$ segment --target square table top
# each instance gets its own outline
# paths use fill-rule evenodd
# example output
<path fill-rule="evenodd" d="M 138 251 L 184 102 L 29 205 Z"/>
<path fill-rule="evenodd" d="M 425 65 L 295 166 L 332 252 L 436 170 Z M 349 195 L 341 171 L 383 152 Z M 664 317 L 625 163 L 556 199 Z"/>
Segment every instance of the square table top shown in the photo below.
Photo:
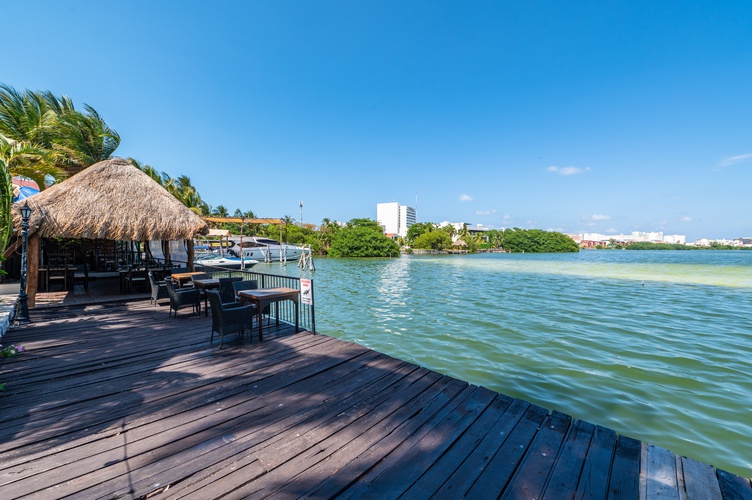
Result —
<path fill-rule="evenodd" d="M 288 295 L 295 294 L 299 293 L 299 290 L 291 288 L 285 287 L 274 287 L 272 288 L 263 288 L 243 290 L 239 291 L 238 294 L 240 296 L 244 296 L 248 297 L 259 298 L 270 297 L 278 295 Z"/>
<path fill-rule="evenodd" d="M 207 278 L 203 279 L 194 279 L 193 281 L 194 285 L 201 287 L 208 287 L 206 288 L 219 285 L 219 279 L 215 278 Z"/>
<path fill-rule="evenodd" d="M 186 279 L 198 274 L 205 274 L 202 272 L 189 272 L 185 273 L 177 273 L 170 275 L 175 279 Z"/>

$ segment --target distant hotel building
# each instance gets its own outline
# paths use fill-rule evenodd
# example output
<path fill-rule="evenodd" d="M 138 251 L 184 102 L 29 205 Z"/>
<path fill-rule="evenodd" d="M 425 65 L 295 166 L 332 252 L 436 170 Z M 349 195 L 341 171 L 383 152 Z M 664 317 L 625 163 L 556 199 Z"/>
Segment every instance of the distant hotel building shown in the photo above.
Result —
<path fill-rule="evenodd" d="M 665 235 L 661 232 L 642 232 L 636 231 L 628 235 L 624 234 L 606 235 L 595 233 L 584 233 L 581 237 L 581 246 L 595 246 L 601 244 L 606 244 L 612 241 L 621 244 L 627 244 L 637 242 L 668 243 L 673 244 L 686 244 L 686 235 Z"/>
<path fill-rule="evenodd" d="M 395 234 L 403 238 L 407 236 L 407 232 L 409 227 L 416 222 L 416 212 L 414 208 L 406 206 L 402 206 L 397 202 L 390 202 L 388 203 L 381 203 L 377 204 L 377 220 L 384 230 L 385 234 Z"/>

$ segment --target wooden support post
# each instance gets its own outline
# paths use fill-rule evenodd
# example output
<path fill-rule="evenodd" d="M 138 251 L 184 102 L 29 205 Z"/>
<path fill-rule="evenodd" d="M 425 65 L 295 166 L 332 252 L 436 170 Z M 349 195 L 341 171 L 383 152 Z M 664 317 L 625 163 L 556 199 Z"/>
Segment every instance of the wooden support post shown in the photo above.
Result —
<path fill-rule="evenodd" d="M 191 271 L 195 271 L 194 262 L 194 242 L 192 238 L 187 239 L 187 257 L 188 261 L 187 266 Z M 220 246 L 221 244 L 221 238 L 220 240 Z"/>
<path fill-rule="evenodd" d="M 35 297 L 39 287 L 39 268 L 41 249 L 41 238 L 37 232 L 28 236 L 27 245 L 27 291 L 28 300 L 27 304 L 29 309 L 34 308 L 35 304 Z"/>

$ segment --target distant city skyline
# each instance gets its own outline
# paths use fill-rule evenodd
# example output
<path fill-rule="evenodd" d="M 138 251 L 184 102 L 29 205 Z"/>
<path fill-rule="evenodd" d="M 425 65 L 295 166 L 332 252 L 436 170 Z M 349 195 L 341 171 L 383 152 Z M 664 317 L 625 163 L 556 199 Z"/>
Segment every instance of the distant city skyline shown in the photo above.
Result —
<path fill-rule="evenodd" d="M 440 221 L 426 221 L 416 217 L 414 207 L 408 207 L 397 202 L 377 203 L 375 220 L 379 222 L 387 234 L 395 234 L 404 237 L 411 223 L 406 223 L 403 211 L 410 211 L 411 221 L 414 216 L 416 222 L 436 224 L 440 227 L 444 225 L 452 225 L 458 230 L 462 224 L 466 224 L 468 228 L 487 230 L 494 229 L 512 229 L 508 227 L 497 227 L 455 219 Z M 632 231 L 628 234 L 615 232 L 608 234 L 587 231 L 578 233 L 563 233 L 580 236 L 583 240 L 607 241 L 614 239 L 621 241 L 635 241 L 662 242 L 674 244 L 684 244 L 702 240 L 717 241 L 732 241 L 736 239 L 750 239 L 752 236 L 736 236 L 728 238 L 715 238 L 699 237 L 689 241 L 685 234 L 668 234 L 661 231 Z M 547 229 L 554 232 L 556 229 Z"/>
<path fill-rule="evenodd" d="M 396 200 L 411 207 L 418 191 L 420 221 L 464 220 L 490 227 L 538 228 L 568 233 L 654 231 L 687 235 L 687 240 L 752 236 L 752 101 L 749 97 L 752 2 L 737 0 L 722 2 L 507 2 L 392 1 L 376 2 L 249 2 L 229 0 L 211 7 L 195 1 L 123 2 L 32 0 L 3 4 L 6 19 L 33 19 L 33 30 L 24 22 L 4 23 L 4 39 L 17 42 L 4 63 L 1 82 L 19 89 L 45 90 L 70 97 L 78 109 L 91 104 L 123 138 L 116 156 L 132 157 L 174 177 L 187 175 L 208 204 L 257 213 L 265 217 L 298 216 L 300 199 L 304 202 L 306 222 L 373 217 L 376 203 Z M 97 39 L 92 34 L 114 25 L 128 28 L 120 35 Z"/>

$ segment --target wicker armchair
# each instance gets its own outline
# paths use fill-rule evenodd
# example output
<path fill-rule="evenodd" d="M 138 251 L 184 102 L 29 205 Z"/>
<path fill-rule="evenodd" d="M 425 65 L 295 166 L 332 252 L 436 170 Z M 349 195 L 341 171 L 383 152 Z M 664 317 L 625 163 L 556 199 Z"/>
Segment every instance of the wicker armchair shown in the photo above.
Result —
<path fill-rule="evenodd" d="M 219 291 L 222 303 L 231 303 L 236 301 L 236 294 L 233 285 L 234 282 L 238 282 L 242 280 L 242 277 L 238 276 L 239 277 L 219 278 Z"/>
<path fill-rule="evenodd" d="M 157 282 L 152 272 L 148 272 L 148 276 L 151 287 L 151 294 L 150 303 L 152 303 L 156 306 L 159 300 L 164 299 L 169 297 L 167 289 L 167 285 L 163 282 Z"/>
<path fill-rule="evenodd" d="M 220 335 L 220 349 L 222 348 L 224 333 L 240 333 L 241 341 L 244 335 L 245 327 L 248 326 L 249 330 L 249 337 L 252 337 L 252 320 L 256 308 L 252 305 L 241 306 L 240 304 L 234 303 L 223 304 L 221 300 L 220 293 L 216 290 L 207 290 L 206 293 L 210 304 L 212 316 L 212 329 L 210 342 L 213 344 L 213 337 L 215 332 Z"/>
<path fill-rule="evenodd" d="M 170 302 L 170 314 L 175 310 L 175 317 L 177 317 L 177 310 L 187 307 L 192 307 L 194 312 L 200 315 L 201 297 L 198 289 L 186 289 L 176 290 L 171 280 L 165 280 L 165 284 Z"/>
<path fill-rule="evenodd" d="M 234 282 L 232 284 L 234 291 L 236 297 L 239 291 L 248 290 L 259 289 L 257 280 L 247 280 Z M 270 322 L 270 304 L 263 308 L 262 314 L 267 315 L 267 326 Z"/>

